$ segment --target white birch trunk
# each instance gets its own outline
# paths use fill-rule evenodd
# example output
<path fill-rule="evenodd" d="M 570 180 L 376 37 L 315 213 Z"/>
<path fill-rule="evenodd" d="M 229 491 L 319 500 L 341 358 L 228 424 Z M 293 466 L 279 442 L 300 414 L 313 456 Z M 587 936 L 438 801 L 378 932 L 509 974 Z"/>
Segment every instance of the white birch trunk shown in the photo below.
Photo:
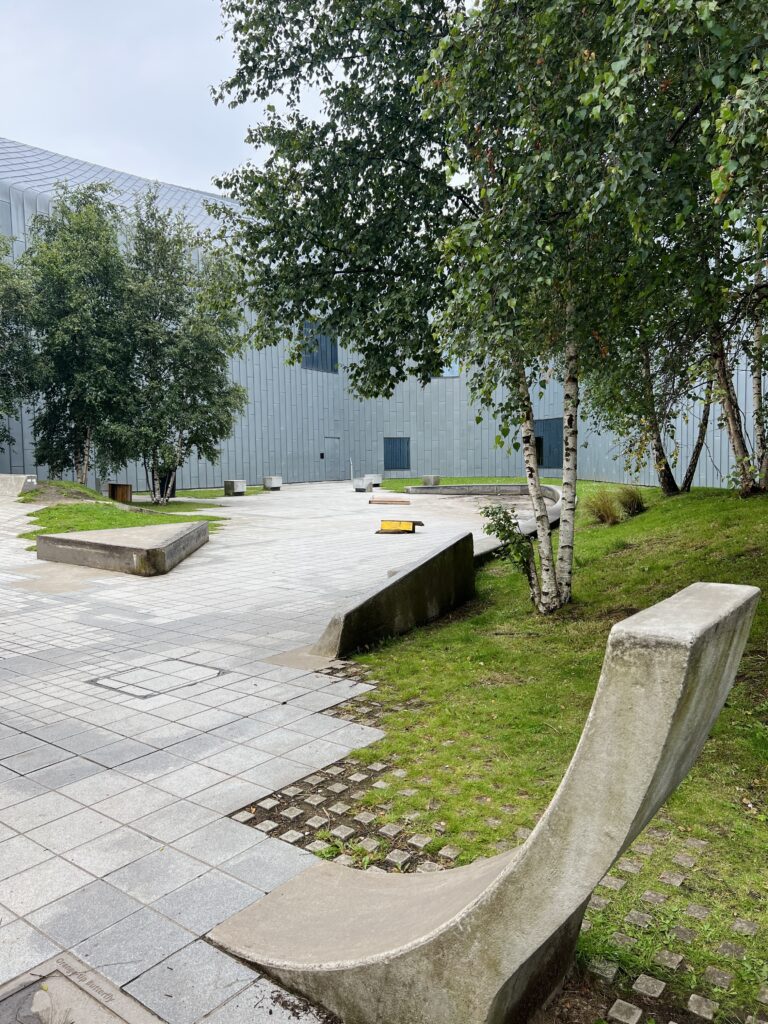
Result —
<path fill-rule="evenodd" d="M 527 484 L 537 526 L 537 533 L 540 569 L 540 582 L 538 595 L 532 592 L 532 599 L 537 605 L 537 610 L 544 613 L 555 611 L 561 606 L 552 541 L 552 534 L 545 501 L 541 488 L 536 450 L 534 421 L 529 389 L 524 370 L 520 370 L 519 391 L 525 415 L 521 428 L 521 438 Z"/>
<path fill-rule="evenodd" d="M 570 329 L 573 312 L 569 307 L 568 316 L 569 322 L 565 353 L 565 372 L 563 402 L 563 465 L 562 498 L 556 571 L 561 605 L 571 600 L 573 567 L 578 449 L 578 414 L 579 398 L 578 357 L 577 348 Z"/>

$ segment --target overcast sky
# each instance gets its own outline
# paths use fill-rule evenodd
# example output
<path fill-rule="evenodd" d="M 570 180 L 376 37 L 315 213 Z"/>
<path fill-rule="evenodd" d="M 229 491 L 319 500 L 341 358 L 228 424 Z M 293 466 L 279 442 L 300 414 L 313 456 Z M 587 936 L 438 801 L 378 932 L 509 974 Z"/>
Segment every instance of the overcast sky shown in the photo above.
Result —
<path fill-rule="evenodd" d="M 0 136 L 154 179 L 210 191 L 212 177 L 242 163 L 251 153 L 243 141 L 248 125 L 259 118 L 255 106 L 232 110 L 212 102 L 209 90 L 234 68 L 231 44 L 215 40 L 221 29 L 218 0 L 0 0 Z"/>

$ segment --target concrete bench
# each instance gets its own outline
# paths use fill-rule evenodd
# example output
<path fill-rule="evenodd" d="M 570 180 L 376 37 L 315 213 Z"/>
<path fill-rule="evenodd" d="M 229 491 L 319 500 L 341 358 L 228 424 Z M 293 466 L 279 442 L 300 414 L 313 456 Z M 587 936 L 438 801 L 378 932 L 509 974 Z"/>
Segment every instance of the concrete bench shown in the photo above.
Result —
<path fill-rule="evenodd" d="M 760 591 L 751 587 L 700 583 L 612 627 L 597 692 L 577 750 L 554 798 L 528 840 L 514 851 L 438 874 L 380 875 L 320 862 L 214 929 L 210 937 L 222 947 L 259 966 L 290 989 L 299 992 L 353 1024 L 493 1024 L 527 1021 L 556 991 L 570 965 L 585 909 L 593 889 L 685 777 L 703 746 L 732 685 L 743 651 Z"/>
<path fill-rule="evenodd" d="M 224 497 L 241 496 L 245 496 L 247 489 L 247 482 L 243 479 L 233 479 L 229 480 L 224 480 Z"/>
<path fill-rule="evenodd" d="M 38 559 L 142 576 L 153 576 L 166 574 L 209 540 L 208 522 L 169 524 L 40 535 L 36 542 Z"/>

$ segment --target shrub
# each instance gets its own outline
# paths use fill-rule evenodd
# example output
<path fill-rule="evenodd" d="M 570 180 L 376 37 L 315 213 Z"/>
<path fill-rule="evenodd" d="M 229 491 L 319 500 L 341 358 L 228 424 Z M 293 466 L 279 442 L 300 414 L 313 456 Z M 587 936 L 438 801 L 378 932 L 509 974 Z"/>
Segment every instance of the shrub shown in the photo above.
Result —
<path fill-rule="evenodd" d="M 635 485 L 625 485 L 620 487 L 616 495 L 618 502 L 627 517 L 631 517 L 643 512 L 646 508 L 645 502 L 640 488 Z"/>
<path fill-rule="evenodd" d="M 615 525 L 622 520 L 622 509 L 617 499 L 616 492 L 607 488 L 603 488 L 596 491 L 585 500 L 586 511 L 594 521 L 607 525 Z"/>

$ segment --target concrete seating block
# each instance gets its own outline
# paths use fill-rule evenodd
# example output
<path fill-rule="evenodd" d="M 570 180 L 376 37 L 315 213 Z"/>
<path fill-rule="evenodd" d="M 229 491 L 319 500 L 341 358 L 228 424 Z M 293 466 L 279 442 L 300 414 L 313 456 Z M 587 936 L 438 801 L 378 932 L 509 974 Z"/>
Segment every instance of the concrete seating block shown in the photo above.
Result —
<path fill-rule="evenodd" d="M 247 484 L 246 480 L 240 479 L 224 480 L 224 493 L 225 497 L 239 496 L 243 496 L 246 494 Z"/>
<path fill-rule="evenodd" d="M 554 993 L 568 971 L 591 892 L 690 771 L 733 685 L 760 592 L 754 587 L 700 583 L 615 625 L 610 633 L 600 681 L 578 748 L 551 804 L 523 845 L 503 854 L 448 871 L 425 874 L 391 874 L 356 870 L 321 861 L 211 931 L 215 944 L 260 967 L 291 990 L 301 993 L 352 1024 L 503 1024 L 528 1021 Z M 639 1020 L 640 1010 L 627 1004 L 612 1007 L 611 1016 L 624 1024 Z M 696 995 L 690 1011 L 711 1020 L 717 1005 Z"/>
<path fill-rule="evenodd" d="M 353 488 L 355 492 L 365 492 L 367 488 L 364 478 L 353 478 Z"/>
<path fill-rule="evenodd" d="M 37 480 L 35 476 L 20 474 L 0 474 L 0 497 L 17 497 L 37 487 Z"/>
<path fill-rule="evenodd" d="M 382 474 L 367 474 L 364 477 L 365 485 L 369 484 L 373 487 L 380 487 L 382 482 Z"/>
<path fill-rule="evenodd" d="M 428 487 L 435 487 L 440 485 L 440 481 L 441 479 L 439 475 L 426 475 L 422 477 L 422 485 Z"/>
<path fill-rule="evenodd" d="M 264 490 L 273 491 L 280 491 L 282 484 L 282 477 L 273 475 L 274 476 L 263 476 L 263 486 Z"/>
<path fill-rule="evenodd" d="M 207 542 L 209 538 L 207 522 L 175 524 L 42 535 L 37 538 L 37 559 L 60 562 L 143 576 L 165 575 L 184 559 Z"/>

